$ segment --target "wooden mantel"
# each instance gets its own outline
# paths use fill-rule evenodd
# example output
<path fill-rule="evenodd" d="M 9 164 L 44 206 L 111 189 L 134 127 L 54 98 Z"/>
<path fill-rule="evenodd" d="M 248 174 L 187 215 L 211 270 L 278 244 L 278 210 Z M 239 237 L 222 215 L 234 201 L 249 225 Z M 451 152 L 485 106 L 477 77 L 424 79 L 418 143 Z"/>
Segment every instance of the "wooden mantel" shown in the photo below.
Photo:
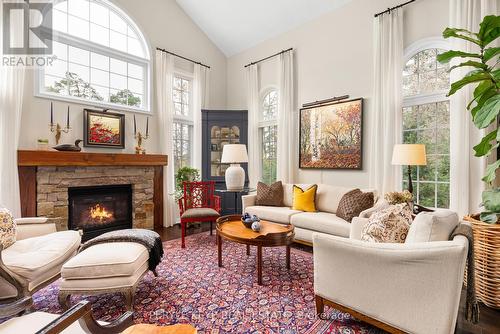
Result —
<path fill-rule="evenodd" d="M 167 155 L 148 154 L 144 155 L 136 154 L 112 153 L 69 152 L 30 150 L 18 150 L 18 165 L 20 186 L 21 204 L 21 213 L 23 217 L 37 216 L 37 167 L 50 166 L 118 166 L 154 167 L 154 173 L 153 198 L 154 206 L 154 224 L 155 228 L 163 226 L 163 166 L 167 166 L 168 160 Z"/>
<path fill-rule="evenodd" d="M 26 150 L 18 150 L 18 166 L 107 166 L 167 166 L 168 160 L 167 155 L 145 154 L 147 155 L 135 154 L 111 153 L 68 152 L 50 151 Z"/>

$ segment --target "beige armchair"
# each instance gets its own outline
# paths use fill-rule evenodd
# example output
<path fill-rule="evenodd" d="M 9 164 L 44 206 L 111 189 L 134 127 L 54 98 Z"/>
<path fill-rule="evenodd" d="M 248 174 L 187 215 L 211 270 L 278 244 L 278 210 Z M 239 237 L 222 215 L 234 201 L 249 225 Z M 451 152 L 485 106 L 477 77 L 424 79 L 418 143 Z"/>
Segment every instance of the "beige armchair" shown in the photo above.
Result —
<path fill-rule="evenodd" d="M 16 242 L 7 248 L 0 251 L 0 305 L 9 303 L 16 300 L 23 296 L 29 296 L 58 278 L 63 263 L 76 254 L 81 242 L 81 237 L 79 231 L 56 231 L 55 223 L 48 223 L 47 218 L 24 218 L 16 219 L 17 229 Z"/>
<path fill-rule="evenodd" d="M 368 218 L 353 218 L 350 239 L 318 234 L 313 235 L 314 259 L 314 285 L 318 315 L 322 314 L 326 305 L 345 311 L 362 320 L 392 333 L 423 333 L 448 334 L 454 332 L 457 317 L 468 246 L 467 238 L 458 235 L 452 241 L 437 241 L 407 244 L 371 243 L 360 241 L 362 229 Z"/>

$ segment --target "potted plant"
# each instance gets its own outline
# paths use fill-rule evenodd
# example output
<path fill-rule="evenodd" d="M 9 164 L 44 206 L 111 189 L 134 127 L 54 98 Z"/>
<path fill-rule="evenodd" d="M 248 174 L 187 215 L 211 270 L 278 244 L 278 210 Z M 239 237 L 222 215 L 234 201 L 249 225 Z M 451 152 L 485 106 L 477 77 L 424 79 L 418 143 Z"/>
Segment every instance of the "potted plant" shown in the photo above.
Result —
<path fill-rule="evenodd" d="M 461 62 L 451 67 L 450 71 L 459 68 L 468 67 L 472 68 L 464 77 L 457 81 L 452 83 L 448 96 L 452 95 L 467 85 L 475 85 L 472 99 L 466 107 L 471 114 L 475 126 L 479 129 L 486 129 L 495 122 L 495 129 L 487 133 L 474 148 L 476 157 L 489 157 L 500 146 L 500 130 L 496 126 L 500 111 L 500 70 L 499 65 L 500 47 L 496 47 L 494 43 L 500 35 L 500 16 L 492 15 L 483 18 L 478 32 L 472 32 L 465 29 L 451 28 L 446 28 L 443 33 L 443 38 L 459 38 L 477 46 L 478 52 L 469 52 L 458 50 L 451 50 L 438 55 L 438 61 L 446 63 L 455 58 L 461 58 Z M 486 173 L 481 180 L 487 184 L 487 188 L 482 194 L 482 205 L 485 211 L 463 218 L 472 224 L 475 242 L 476 288 L 479 297 L 486 305 L 498 308 L 500 304 L 500 294 L 497 286 L 500 278 L 500 188 L 494 187 L 493 182 L 496 177 L 496 173 L 500 166 L 500 156 L 487 166 Z"/>
<path fill-rule="evenodd" d="M 186 167 L 179 168 L 175 175 L 175 191 L 174 196 L 176 201 L 182 197 L 183 197 L 183 183 L 186 181 L 190 182 L 195 181 L 200 181 L 200 174 L 198 169 L 186 166 Z"/>

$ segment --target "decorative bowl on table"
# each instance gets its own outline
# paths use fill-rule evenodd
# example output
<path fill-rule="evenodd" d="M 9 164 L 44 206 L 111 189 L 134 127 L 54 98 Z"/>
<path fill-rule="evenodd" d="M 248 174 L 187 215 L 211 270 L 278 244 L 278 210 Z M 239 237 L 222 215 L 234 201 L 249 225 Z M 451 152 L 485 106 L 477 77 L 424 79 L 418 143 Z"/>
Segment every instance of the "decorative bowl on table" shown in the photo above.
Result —
<path fill-rule="evenodd" d="M 261 220 L 255 215 L 251 216 L 250 214 L 246 213 L 241 217 L 241 220 L 243 224 L 245 227 L 250 229 L 252 228 L 252 224 L 256 222 L 258 222 Z"/>

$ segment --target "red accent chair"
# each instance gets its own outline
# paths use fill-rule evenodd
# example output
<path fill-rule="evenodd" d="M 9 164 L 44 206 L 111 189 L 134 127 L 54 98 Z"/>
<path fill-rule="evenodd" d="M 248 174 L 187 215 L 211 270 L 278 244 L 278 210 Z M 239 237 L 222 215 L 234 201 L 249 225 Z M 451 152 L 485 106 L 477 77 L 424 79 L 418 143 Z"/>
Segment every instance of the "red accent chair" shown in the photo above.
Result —
<path fill-rule="evenodd" d="M 182 242 L 181 247 L 185 249 L 185 238 L 186 224 L 194 222 L 210 222 L 210 235 L 213 234 L 212 230 L 213 224 L 220 216 L 220 197 L 215 195 L 215 181 L 202 182 L 184 182 L 183 184 L 184 192 L 183 197 L 178 200 L 180 215 Z"/>

